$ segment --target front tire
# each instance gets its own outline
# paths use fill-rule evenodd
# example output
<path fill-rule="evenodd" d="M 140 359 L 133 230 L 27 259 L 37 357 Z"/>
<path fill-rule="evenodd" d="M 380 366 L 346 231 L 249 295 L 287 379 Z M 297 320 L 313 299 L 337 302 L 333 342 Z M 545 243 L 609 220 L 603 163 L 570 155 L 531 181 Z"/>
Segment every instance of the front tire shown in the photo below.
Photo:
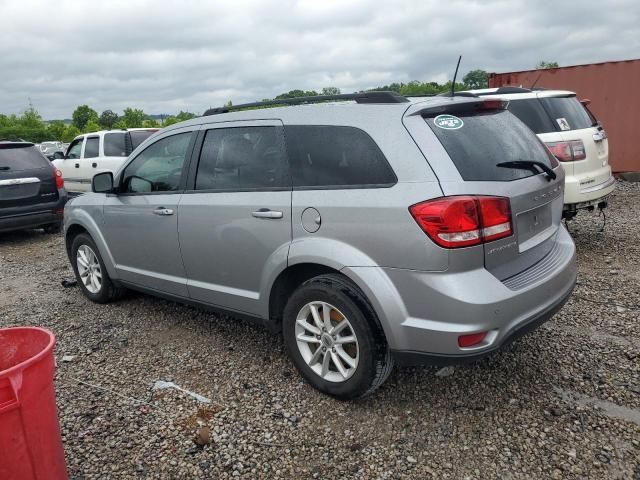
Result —
<path fill-rule="evenodd" d="M 360 290 L 346 278 L 336 273 L 315 277 L 303 283 L 290 297 L 283 314 L 283 330 L 284 342 L 289 356 L 296 367 L 311 385 L 322 392 L 343 399 L 352 399 L 366 396 L 380 386 L 392 371 L 393 363 L 384 334 L 378 323 L 373 310 Z"/>
<path fill-rule="evenodd" d="M 77 281 L 83 293 L 87 298 L 96 303 L 107 303 L 120 297 L 123 291 L 111 281 L 97 247 L 92 239 L 88 234 L 83 233 L 78 235 L 73 239 L 70 258 Z"/>

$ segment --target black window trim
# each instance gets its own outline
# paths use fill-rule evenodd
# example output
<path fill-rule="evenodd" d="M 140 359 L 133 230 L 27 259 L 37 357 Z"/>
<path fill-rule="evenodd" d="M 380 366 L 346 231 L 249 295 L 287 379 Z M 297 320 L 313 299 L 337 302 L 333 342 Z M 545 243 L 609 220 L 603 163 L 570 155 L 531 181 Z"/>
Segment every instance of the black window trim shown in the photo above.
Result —
<path fill-rule="evenodd" d="M 166 195 L 181 194 L 185 193 L 186 182 L 192 159 L 199 126 L 195 125 L 194 127 L 183 130 L 178 130 L 169 132 L 165 135 L 156 139 L 134 157 L 129 160 L 123 167 L 116 180 L 117 187 L 114 193 L 118 196 L 127 196 Z M 178 190 L 167 191 L 145 192 L 121 192 L 124 179 L 124 174 L 129 165 L 151 146 L 164 139 L 184 133 L 190 133 L 191 137 L 185 153 L 185 158 L 183 166 Z"/>
<path fill-rule="evenodd" d="M 200 131 L 192 153 L 192 162 L 193 166 L 189 172 L 184 193 L 189 194 L 220 193 L 249 192 L 267 192 L 292 191 L 292 181 L 290 171 L 289 160 L 286 149 L 283 124 L 280 120 L 270 119 L 266 119 L 267 123 L 274 123 L 270 125 L 266 123 L 262 124 L 254 123 L 260 121 L 265 122 L 265 119 L 257 119 L 228 122 L 220 122 L 203 125 Z M 205 137 L 207 132 L 213 130 L 240 128 L 264 128 L 266 127 L 275 128 L 284 154 L 289 186 L 271 187 L 226 188 L 224 189 L 196 189 L 196 181 L 200 158 Z M 232 125 L 225 125 L 225 123 L 232 123 Z"/>

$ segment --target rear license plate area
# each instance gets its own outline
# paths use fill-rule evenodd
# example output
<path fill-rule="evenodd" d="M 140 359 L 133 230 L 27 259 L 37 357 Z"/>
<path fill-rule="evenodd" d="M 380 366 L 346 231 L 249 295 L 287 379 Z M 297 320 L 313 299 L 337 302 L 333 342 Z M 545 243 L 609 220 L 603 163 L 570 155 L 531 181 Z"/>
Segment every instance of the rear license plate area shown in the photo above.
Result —
<path fill-rule="evenodd" d="M 552 225 L 552 213 L 551 202 L 521 213 L 516 215 L 516 220 L 519 248 L 520 252 L 527 250 L 537 244 L 536 237 L 546 232 Z"/>

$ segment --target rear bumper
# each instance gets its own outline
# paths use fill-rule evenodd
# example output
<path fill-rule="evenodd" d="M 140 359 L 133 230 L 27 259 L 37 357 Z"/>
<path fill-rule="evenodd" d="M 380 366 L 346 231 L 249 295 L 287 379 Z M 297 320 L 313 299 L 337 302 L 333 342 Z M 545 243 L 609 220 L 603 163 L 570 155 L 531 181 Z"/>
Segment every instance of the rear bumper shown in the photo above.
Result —
<path fill-rule="evenodd" d="M 609 168 L 609 176 L 606 181 L 595 185 L 581 185 L 579 178 L 567 176 L 565 180 L 565 192 L 564 196 L 565 210 L 574 210 L 586 208 L 593 206 L 600 202 L 614 191 L 615 187 L 615 180 Z"/>
<path fill-rule="evenodd" d="M 63 190 L 59 190 L 59 199 L 54 203 L 41 204 L 31 205 L 26 207 L 7 209 L 4 211 L 0 210 L 0 232 L 39 227 L 58 223 L 62 224 L 64 206 L 67 200 L 67 193 Z"/>
<path fill-rule="evenodd" d="M 469 362 L 488 355 L 549 319 L 565 302 L 574 288 L 576 279 L 575 247 L 569 235 L 562 226 L 558 232 L 554 249 L 535 265 L 513 278 L 501 281 L 484 268 L 465 272 L 424 272 L 383 268 L 387 281 L 381 283 L 372 278 L 372 285 L 383 285 L 385 290 L 366 292 L 379 297 L 375 305 L 393 355 L 403 365 L 430 363 L 449 364 Z M 474 347 L 462 348 L 458 346 L 458 336 L 487 331 L 484 341 Z M 358 274 L 367 275 L 364 269 L 352 268 Z"/>

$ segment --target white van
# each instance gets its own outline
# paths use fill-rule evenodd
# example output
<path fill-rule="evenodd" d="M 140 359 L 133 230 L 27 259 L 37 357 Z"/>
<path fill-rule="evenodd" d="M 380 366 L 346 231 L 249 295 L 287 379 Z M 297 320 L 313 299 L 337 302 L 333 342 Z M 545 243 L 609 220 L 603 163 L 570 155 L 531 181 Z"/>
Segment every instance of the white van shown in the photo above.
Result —
<path fill-rule="evenodd" d="M 579 208 L 603 208 L 607 206 L 606 198 L 615 189 L 615 181 L 608 160 L 608 141 L 606 132 L 585 104 L 577 100 L 575 92 L 561 90 L 531 89 L 516 87 L 487 88 L 467 91 L 483 98 L 498 98 L 509 100 L 508 110 L 534 131 L 561 163 L 565 171 L 564 218 L 572 218 Z"/>
<path fill-rule="evenodd" d="M 79 135 L 71 142 L 63 158 L 54 160 L 53 165 L 61 171 L 67 191 L 74 193 L 83 193 L 91 190 L 91 180 L 96 173 L 107 171 L 115 172 L 134 149 L 150 136 L 159 130 L 158 128 L 134 128 L 123 130 L 107 130 Z"/>

